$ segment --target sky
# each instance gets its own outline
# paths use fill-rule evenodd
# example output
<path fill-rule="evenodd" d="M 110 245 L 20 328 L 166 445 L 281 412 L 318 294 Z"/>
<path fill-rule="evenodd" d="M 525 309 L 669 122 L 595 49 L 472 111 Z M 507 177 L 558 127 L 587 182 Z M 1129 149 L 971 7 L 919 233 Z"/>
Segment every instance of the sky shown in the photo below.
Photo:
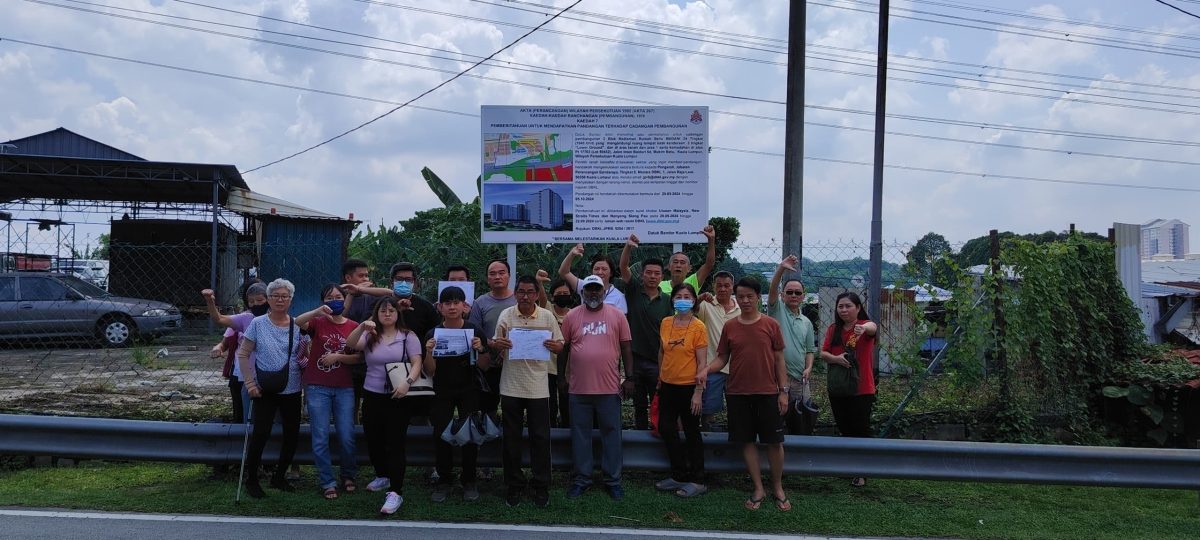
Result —
<path fill-rule="evenodd" d="M 910 243 L 932 230 L 957 243 L 997 229 L 1026 233 L 1077 227 L 1103 233 L 1114 222 L 1139 223 L 1162 217 L 1194 222 L 1200 192 L 1143 189 L 1147 187 L 1200 188 L 1200 21 L 1152 0 L 924 0 L 892 2 L 886 164 L 883 197 L 883 238 Z M 516 39 L 569 2 L 362 0 L 88 0 L 5 0 L 0 36 L 0 141 L 63 127 L 151 160 L 234 164 L 246 172 L 343 132 L 427 91 Z M 329 213 L 389 225 L 440 204 L 419 173 L 427 165 L 466 201 L 473 197 L 480 168 L 480 105 L 640 105 L 648 103 L 710 107 L 710 214 L 740 219 L 742 244 L 766 244 L 781 241 L 788 2 L 781 0 L 584 0 L 570 11 L 470 73 L 427 95 L 393 114 L 318 149 L 244 175 L 253 190 Z M 870 238 L 872 167 L 873 146 L 877 4 L 854 0 L 813 0 L 807 7 L 807 49 L 803 231 L 805 245 Z M 84 52 L 274 83 L 286 88 L 88 55 Z M 1200 12 L 1197 0 L 1170 0 L 1183 9 Z M 13 39 L 79 51 L 71 52 L 9 41 Z"/>

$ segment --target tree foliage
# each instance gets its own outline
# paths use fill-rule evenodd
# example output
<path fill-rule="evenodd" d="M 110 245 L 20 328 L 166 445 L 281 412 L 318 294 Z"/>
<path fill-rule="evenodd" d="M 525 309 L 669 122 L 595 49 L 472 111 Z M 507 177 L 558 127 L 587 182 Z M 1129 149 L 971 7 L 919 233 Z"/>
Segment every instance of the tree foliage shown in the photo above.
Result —
<path fill-rule="evenodd" d="M 940 234 L 930 232 L 920 239 L 906 254 L 906 262 L 902 268 L 910 276 L 922 284 L 930 284 L 940 287 L 944 287 L 952 281 L 952 271 L 948 264 L 948 259 L 953 253 L 953 249 L 948 241 Z"/>

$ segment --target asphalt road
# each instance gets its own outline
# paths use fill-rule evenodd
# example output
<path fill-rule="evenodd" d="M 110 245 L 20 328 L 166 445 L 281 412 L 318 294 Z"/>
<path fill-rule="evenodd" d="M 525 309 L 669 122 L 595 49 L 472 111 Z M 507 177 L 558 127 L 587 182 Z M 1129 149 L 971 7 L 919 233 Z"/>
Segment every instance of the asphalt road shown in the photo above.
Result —
<path fill-rule="evenodd" d="M 671 539 L 734 539 L 739 540 L 796 538 L 816 540 L 823 537 L 642 529 L 567 527 L 419 522 L 409 522 L 394 518 L 375 521 L 290 519 L 223 516 L 109 513 L 103 512 L 11 509 L 0 509 L 1 537 L 19 539 L 90 540 L 144 538 L 163 540 L 206 538 L 286 538 L 290 540 L 309 538 L 369 538 L 382 536 L 428 540 L 575 540 L 599 538 Z"/>

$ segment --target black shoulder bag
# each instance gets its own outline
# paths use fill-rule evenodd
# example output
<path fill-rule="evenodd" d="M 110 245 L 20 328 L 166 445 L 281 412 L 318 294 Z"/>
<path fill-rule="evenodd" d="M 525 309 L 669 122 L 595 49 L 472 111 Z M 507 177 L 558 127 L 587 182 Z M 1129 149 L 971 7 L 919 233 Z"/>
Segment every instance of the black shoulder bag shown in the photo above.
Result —
<path fill-rule="evenodd" d="M 263 370 L 255 363 L 256 380 L 259 388 L 262 392 L 267 393 L 278 394 L 284 391 L 288 385 L 290 372 L 289 365 L 292 360 L 292 352 L 294 340 L 295 328 L 294 320 L 289 317 L 289 338 L 286 358 L 283 366 L 280 370 L 274 371 L 269 371 Z"/>

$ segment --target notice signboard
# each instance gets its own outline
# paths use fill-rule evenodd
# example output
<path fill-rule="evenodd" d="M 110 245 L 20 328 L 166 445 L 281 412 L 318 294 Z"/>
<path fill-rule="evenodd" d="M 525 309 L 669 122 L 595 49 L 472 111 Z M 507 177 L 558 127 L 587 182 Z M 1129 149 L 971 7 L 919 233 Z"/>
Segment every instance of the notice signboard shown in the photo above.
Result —
<path fill-rule="evenodd" d="M 484 243 L 535 243 L 620 242 L 635 232 L 644 243 L 695 243 L 708 220 L 708 109 L 704 107 L 636 107 L 482 106 L 482 151 L 481 236 Z"/>

